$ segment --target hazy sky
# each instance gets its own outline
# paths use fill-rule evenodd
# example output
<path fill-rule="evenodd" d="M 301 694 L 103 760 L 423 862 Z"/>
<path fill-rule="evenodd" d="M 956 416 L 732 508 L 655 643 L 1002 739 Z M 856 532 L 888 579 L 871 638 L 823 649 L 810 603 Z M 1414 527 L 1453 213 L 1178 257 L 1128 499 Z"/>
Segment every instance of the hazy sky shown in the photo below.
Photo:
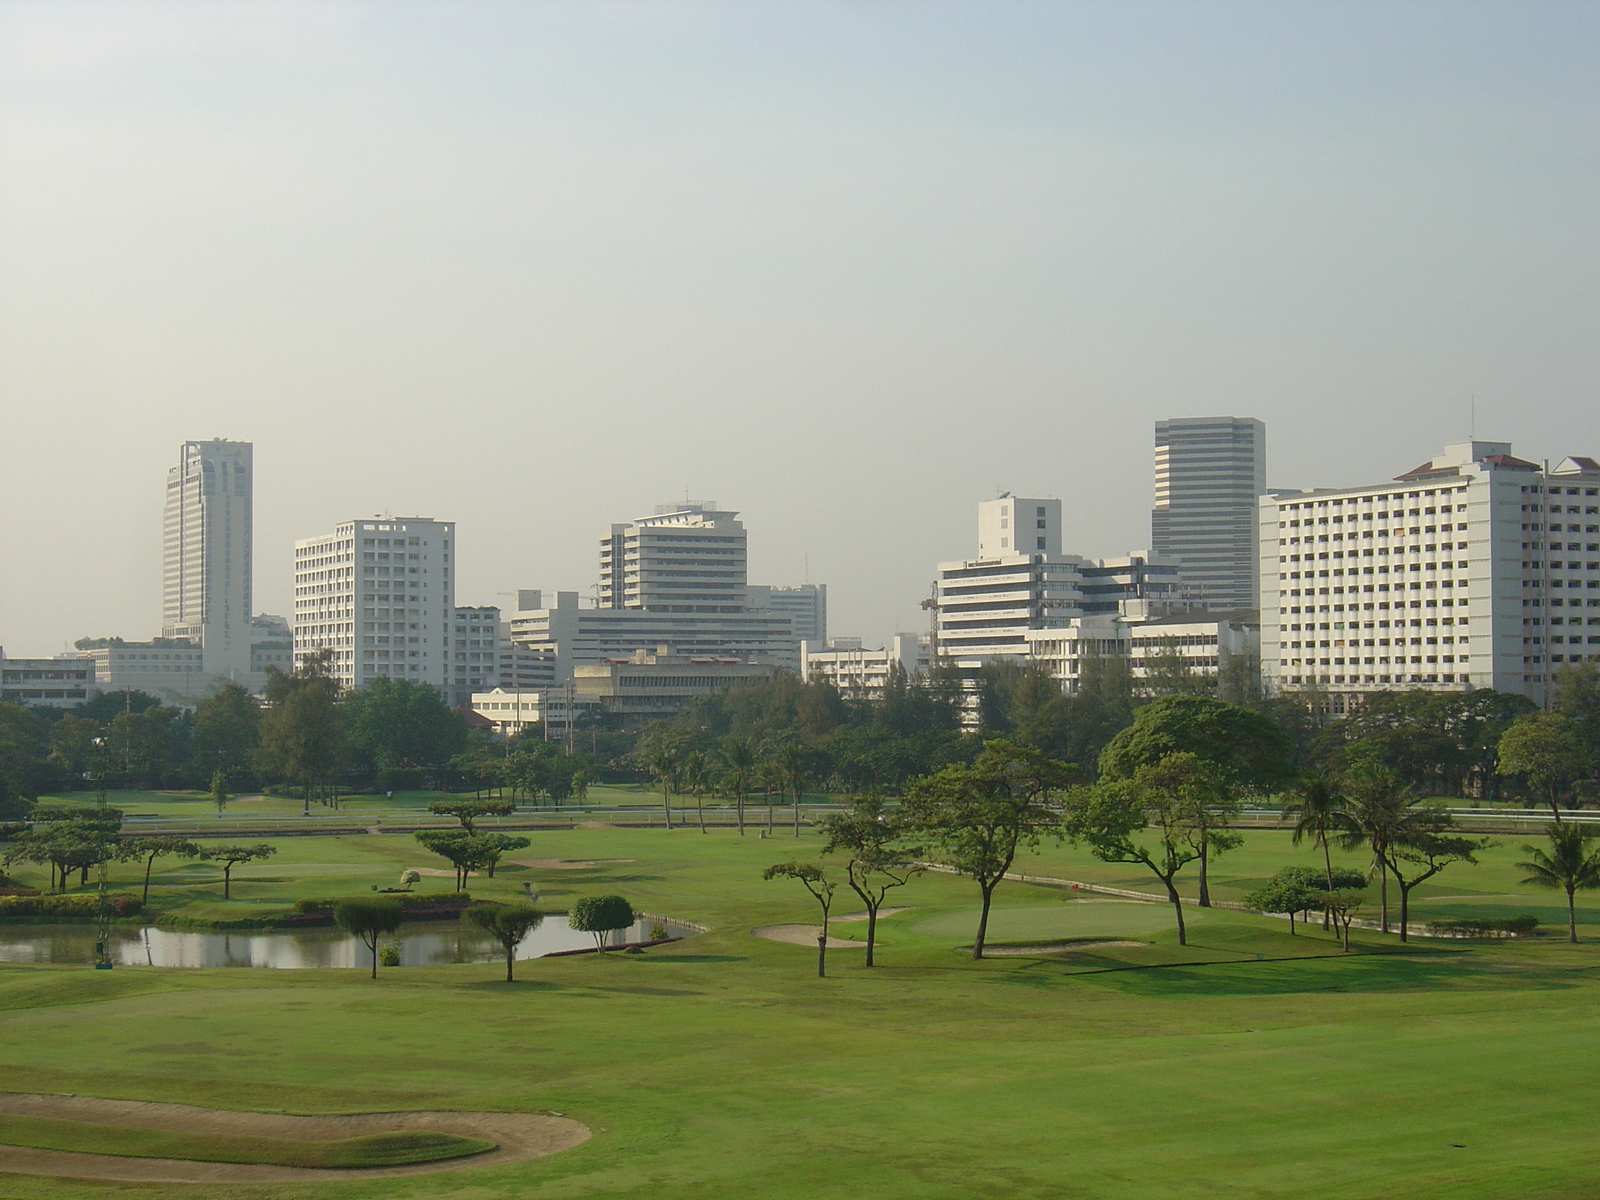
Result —
<path fill-rule="evenodd" d="M 1064 500 L 1066 550 L 1100 556 L 1147 545 L 1154 419 L 1223 413 L 1265 419 L 1274 486 L 1362 483 L 1394 476 L 1466 433 L 1474 393 L 1479 437 L 1512 439 L 1526 457 L 1596 454 L 1600 5 L 1533 3 L 906 3 L 532 3 L 0 2 L 0 642 L 13 654 L 53 652 L 83 633 L 146 637 L 158 631 L 162 484 L 181 440 L 224 436 L 256 443 L 256 609 L 290 613 L 292 540 L 380 511 L 458 521 L 461 603 L 500 603 L 517 586 L 589 590 L 604 527 L 687 495 L 741 510 L 751 534 L 752 581 L 829 583 L 832 631 L 877 639 L 916 626 L 934 563 L 975 553 L 975 503 L 1002 488 Z"/>

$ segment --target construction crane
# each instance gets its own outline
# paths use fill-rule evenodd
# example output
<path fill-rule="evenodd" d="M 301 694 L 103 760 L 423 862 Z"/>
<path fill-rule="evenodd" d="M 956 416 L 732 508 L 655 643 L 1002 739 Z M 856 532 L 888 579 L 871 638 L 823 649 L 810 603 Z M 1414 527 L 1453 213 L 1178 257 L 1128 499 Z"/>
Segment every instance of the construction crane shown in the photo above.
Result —
<path fill-rule="evenodd" d="M 921 607 L 930 613 L 929 662 L 930 675 L 938 663 L 939 655 L 939 614 L 942 606 L 939 597 L 939 586 L 937 580 L 930 585 L 930 596 L 921 602 Z"/>

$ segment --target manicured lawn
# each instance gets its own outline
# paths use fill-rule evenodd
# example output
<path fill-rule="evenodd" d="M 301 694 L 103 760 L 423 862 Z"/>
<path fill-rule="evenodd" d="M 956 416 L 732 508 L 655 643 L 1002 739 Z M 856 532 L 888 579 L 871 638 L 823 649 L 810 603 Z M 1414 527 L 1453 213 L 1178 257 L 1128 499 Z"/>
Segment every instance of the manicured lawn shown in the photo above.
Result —
<path fill-rule="evenodd" d="M 857 949 L 829 951 L 830 978 L 815 978 L 813 950 L 750 937 L 753 925 L 814 921 L 815 906 L 797 884 L 759 879 L 766 864 L 816 854 L 817 839 L 597 827 L 535 834 L 523 857 L 596 863 L 576 870 L 510 866 L 473 891 L 514 893 L 530 881 L 552 909 L 578 895 L 617 890 L 641 909 L 705 923 L 713 932 L 643 954 L 531 961 L 508 986 L 494 964 L 360 971 L 0 968 L 0 1088 L 321 1113 L 440 1107 L 564 1112 L 596 1130 L 590 1143 L 545 1159 L 400 1179 L 159 1189 L 164 1197 L 456 1197 L 480 1200 L 1000 1197 L 1144 1199 L 1148 1197 L 1589 1197 L 1600 1193 L 1591 1135 L 1600 1096 L 1592 1049 L 1600 1032 L 1600 942 L 1412 943 L 1364 932 L 1348 957 L 1319 928 L 1291 938 L 1284 922 L 1217 908 L 1177 947 L 1165 907 L 1087 903 L 1068 889 L 1005 883 L 995 920 L 1021 938 L 1110 933 L 1141 944 L 974 961 L 956 951 L 970 932 L 977 889 L 953 875 L 931 874 L 890 896 L 911 910 L 883 920 L 880 966 L 868 972 Z M 163 903 L 265 911 L 301 895 L 363 892 L 410 864 L 441 865 L 406 836 L 279 839 L 279 857 L 247 869 L 231 907 L 199 866 L 164 873 Z M 1552 898 L 1515 887 L 1516 838 L 1476 867 L 1452 867 L 1432 890 L 1429 913 L 1561 911 Z M 1254 833 L 1214 873 L 1218 896 L 1231 896 L 1286 863 L 1314 861 L 1282 833 Z M 1152 890 L 1152 877 L 1050 845 L 1027 864 L 1028 871 Z M 132 1196 L 132 1186 L 0 1176 L 3 1197 Z M 1600 904 L 1587 903 L 1584 934 L 1600 939 Z M 859 937 L 865 926 L 843 922 L 833 932 Z M 860 907 L 842 891 L 835 913 Z"/>

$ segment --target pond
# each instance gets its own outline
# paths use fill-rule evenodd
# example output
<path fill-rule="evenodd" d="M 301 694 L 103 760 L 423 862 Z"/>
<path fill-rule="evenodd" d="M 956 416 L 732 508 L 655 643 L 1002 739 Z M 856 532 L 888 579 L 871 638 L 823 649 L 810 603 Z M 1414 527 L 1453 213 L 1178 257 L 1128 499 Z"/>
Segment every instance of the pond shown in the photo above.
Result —
<path fill-rule="evenodd" d="M 255 967 L 287 969 L 370 965 L 370 952 L 363 943 L 335 928 L 282 931 L 242 931 L 208 932 L 162 930 L 154 927 L 116 926 L 112 932 L 111 958 L 116 964 L 173 967 Z M 399 941 L 402 966 L 435 965 L 503 961 L 504 951 L 490 936 L 457 922 L 419 922 L 405 925 L 384 943 Z M 92 964 L 97 933 L 91 924 L 0 926 L 0 962 Z M 569 929 L 565 914 L 552 914 L 518 946 L 517 958 L 529 959 L 553 952 L 594 947 L 594 935 Z M 630 928 L 612 935 L 613 944 L 647 940 L 653 920 L 641 920 Z M 663 921 L 670 936 L 687 936 L 694 931 Z"/>

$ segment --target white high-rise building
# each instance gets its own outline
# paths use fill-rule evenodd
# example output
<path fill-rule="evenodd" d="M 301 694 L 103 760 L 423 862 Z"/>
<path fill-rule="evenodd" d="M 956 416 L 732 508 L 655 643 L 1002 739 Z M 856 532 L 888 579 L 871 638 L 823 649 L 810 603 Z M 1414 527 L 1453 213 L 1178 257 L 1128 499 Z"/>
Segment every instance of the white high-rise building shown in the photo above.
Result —
<path fill-rule="evenodd" d="M 602 608 L 691 613 L 737 613 L 747 608 L 747 536 L 736 512 L 718 510 L 714 502 L 658 506 L 655 515 L 612 526 L 610 534 L 601 539 L 599 604 Z"/>
<path fill-rule="evenodd" d="M 452 611 L 448 648 L 450 654 L 446 697 L 451 707 L 471 706 L 474 694 L 494 689 L 499 682 L 501 665 L 501 630 L 500 609 L 495 606 L 457 606 Z"/>
<path fill-rule="evenodd" d="M 185 638 L 202 649 L 202 674 L 244 680 L 251 672 L 252 618 L 253 444 L 216 439 L 183 443 L 178 463 L 168 470 L 164 516 L 163 638 Z"/>
<path fill-rule="evenodd" d="M 382 517 L 342 522 L 329 534 L 295 543 L 294 657 L 297 665 L 324 649 L 332 652 L 335 675 L 344 687 L 358 688 L 378 676 L 412 679 L 444 690 L 452 663 L 451 633 L 454 613 L 454 523 L 418 517 Z"/>
<path fill-rule="evenodd" d="M 1211 417 L 1164 420 L 1155 425 L 1155 505 L 1152 511 L 1152 549 L 1156 555 L 1177 561 L 1197 604 L 1216 611 L 1255 609 L 1258 586 L 1255 535 L 1257 497 L 1266 491 L 1266 439 L 1264 423 L 1251 418 Z"/>
<path fill-rule="evenodd" d="M 1590 458 L 1568 457 L 1551 470 L 1512 456 L 1510 443 L 1472 441 L 1450 445 L 1435 459 L 1386 483 L 1262 496 L 1260 515 L 1262 667 L 1268 687 L 1291 691 L 1315 686 L 1329 693 L 1334 711 L 1344 711 L 1364 693 L 1399 689 L 1463 690 L 1480 687 L 1522 693 L 1543 704 L 1554 670 L 1600 654 L 1600 465 Z"/>

